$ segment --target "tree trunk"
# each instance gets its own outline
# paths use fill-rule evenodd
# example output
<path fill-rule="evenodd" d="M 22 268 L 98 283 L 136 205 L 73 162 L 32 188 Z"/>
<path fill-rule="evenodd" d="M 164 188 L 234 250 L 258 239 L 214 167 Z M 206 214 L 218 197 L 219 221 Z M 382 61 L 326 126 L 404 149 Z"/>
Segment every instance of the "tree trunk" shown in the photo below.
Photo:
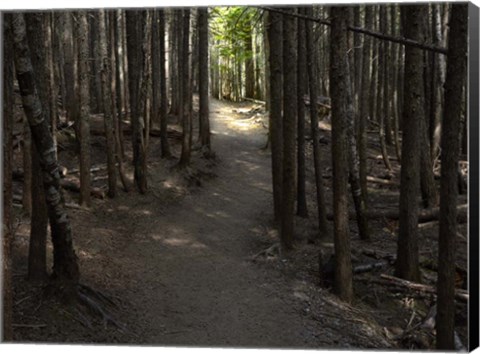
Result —
<path fill-rule="evenodd" d="M 297 112 L 298 116 L 297 121 L 297 130 L 298 130 L 297 145 L 297 215 L 303 217 L 308 217 L 307 203 L 306 201 L 305 170 L 305 104 L 304 97 L 306 93 L 307 77 L 306 39 L 305 34 L 305 20 L 299 19 L 297 21 L 298 26 L 297 30 L 298 48 L 297 75 Z M 301 6 L 298 10 L 300 14 L 303 14 L 303 9 Z"/>
<path fill-rule="evenodd" d="M 143 169 L 145 160 L 144 139 L 142 131 L 143 123 L 143 111 L 144 103 L 141 102 L 142 76 L 144 72 L 144 53 L 142 47 L 144 39 L 144 25 L 145 17 L 142 11 L 138 10 L 126 10 L 127 34 L 127 48 L 128 64 L 129 84 L 130 104 L 132 128 L 133 161 L 134 165 L 134 178 L 138 191 L 142 194 L 146 193 L 147 186 L 146 171 Z"/>
<path fill-rule="evenodd" d="M 66 11 L 61 13 L 63 24 L 62 41 L 63 39 L 62 48 L 63 46 L 65 60 L 64 69 L 66 96 L 66 102 L 64 102 L 66 109 L 67 121 L 77 121 L 78 107 L 75 96 L 75 86 L 76 78 L 74 70 L 75 62 L 75 54 L 73 40 L 72 14 Z"/>
<path fill-rule="evenodd" d="M 376 112 L 376 118 L 379 125 L 379 138 L 383 160 L 387 170 L 391 172 L 392 168 L 389 159 L 385 138 L 386 122 L 388 118 L 389 109 L 388 104 L 388 93 L 387 70 L 388 63 L 387 62 L 387 44 L 385 41 L 381 41 L 378 45 L 378 74 L 377 89 Z M 380 30 L 383 34 L 386 30 L 386 5 L 379 5 Z"/>
<path fill-rule="evenodd" d="M 115 118 L 116 134 L 118 158 L 123 161 L 125 157 L 123 133 L 121 128 L 122 122 L 122 115 L 126 118 L 129 114 L 128 109 L 128 98 L 127 100 L 128 89 L 125 66 L 125 47 L 123 44 L 123 25 L 122 25 L 124 16 L 121 9 L 112 14 L 115 18 L 115 31 L 114 35 L 115 39 L 113 45 L 116 43 L 115 53 L 116 71 L 116 81 L 117 103 L 117 111 L 118 115 Z"/>
<path fill-rule="evenodd" d="M 397 255 L 397 259 L 395 267 L 395 276 L 412 281 L 420 282 L 418 244 L 418 208 L 417 196 L 419 191 L 420 145 L 420 119 L 423 119 L 423 81 L 422 77 L 423 65 L 422 60 L 423 54 L 420 49 L 409 46 L 405 48 L 405 71 L 404 90 L 403 129 L 401 179 L 399 221 L 399 229 Z M 421 5 L 402 6 L 406 20 L 405 34 L 408 39 L 417 40 L 421 39 Z"/>
<path fill-rule="evenodd" d="M 252 35 L 252 25 L 250 19 L 245 25 L 249 28 L 245 31 L 247 32 L 244 40 L 245 46 L 245 52 L 246 56 L 245 63 L 245 97 L 250 98 L 254 98 L 255 94 L 255 75 L 253 58 Z"/>
<path fill-rule="evenodd" d="M 73 248 L 72 233 L 68 216 L 65 209 L 63 197 L 60 190 L 60 181 L 59 168 L 55 153 L 55 149 L 49 126 L 38 95 L 29 51 L 23 14 L 13 13 L 13 23 L 14 45 L 16 76 L 19 84 L 24 110 L 30 125 L 33 140 L 39 153 L 44 186 L 46 193 L 46 200 L 51 229 L 54 252 L 53 278 L 57 280 L 63 285 L 77 285 L 79 278 L 79 270 L 76 256 Z"/>
<path fill-rule="evenodd" d="M 107 152 L 108 189 L 107 195 L 111 198 L 115 197 L 116 193 L 116 178 L 115 155 L 115 138 L 112 108 L 116 105 L 112 101 L 114 98 L 111 85 L 112 78 L 111 71 L 111 62 L 108 53 L 106 22 L 107 18 L 104 10 L 99 10 L 99 40 L 100 54 L 102 66 L 101 71 L 101 80 L 103 96 L 104 120 L 104 124 Z"/>
<path fill-rule="evenodd" d="M 315 173 L 316 192 L 318 213 L 319 233 L 320 237 L 325 238 L 331 234 L 328 226 L 326 209 L 325 194 L 323 183 L 323 169 L 321 163 L 321 156 L 319 140 L 318 123 L 318 119 L 317 104 L 310 104 L 310 117 L 313 147 L 313 153 Z M 316 61 L 314 46 L 313 25 L 309 20 L 306 24 L 306 44 L 308 76 L 310 98 L 310 102 L 317 102 L 317 95 L 318 89 L 317 84 Z M 306 15 L 311 16 L 313 11 L 309 6 L 306 10 Z"/>
<path fill-rule="evenodd" d="M 165 61 L 166 57 L 165 42 L 165 34 L 166 30 L 165 23 L 165 9 L 158 9 L 159 29 L 159 36 L 160 64 L 159 68 L 160 72 L 160 110 L 161 152 L 162 158 L 167 158 L 171 157 L 170 148 L 167 135 L 168 117 L 168 96 L 166 74 L 166 65 Z"/>
<path fill-rule="evenodd" d="M 361 190 L 365 198 L 366 208 L 368 208 L 367 168 L 367 140 L 366 129 L 368 121 L 370 108 L 369 102 L 371 70 L 371 53 L 372 39 L 365 35 L 363 47 L 363 55 L 362 68 L 361 72 L 363 75 L 361 82 L 362 87 L 360 97 L 360 113 L 357 126 L 357 141 L 359 161 L 359 174 Z M 372 28 L 373 14 L 373 9 L 372 5 L 365 5 L 365 27 L 367 30 Z"/>
<path fill-rule="evenodd" d="M 455 265 L 457 213 L 456 203 L 458 194 L 457 181 L 458 156 L 459 148 L 459 133 L 462 108 L 464 104 L 462 97 L 462 89 L 466 80 L 467 70 L 467 46 L 468 26 L 466 20 L 468 16 L 468 4 L 454 4 L 451 9 L 450 30 L 448 45 L 449 51 L 447 66 L 447 75 L 445 85 L 445 112 L 442 122 L 443 126 L 441 143 L 442 147 L 442 157 L 440 201 L 439 247 L 438 262 L 439 266 L 437 288 L 438 295 L 436 324 L 436 348 L 440 350 L 454 350 L 455 310 Z"/>
<path fill-rule="evenodd" d="M 80 180 L 81 184 L 80 199 L 80 204 L 90 206 L 91 202 L 90 194 L 91 182 L 90 169 L 91 165 L 90 154 L 90 131 L 89 86 L 89 71 L 88 36 L 88 30 L 87 13 L 84 11 L 79 11 L 75 24 L 78 49 L 78 91 L 79 113 L 77 122 L 79 127 L 80 149 Z"/>
<path fill-rule="evenodd" d="M 31 144 L 31 150 L 29 156 L 31 159 L 31 200 L 32 204 L 28 270 L 28 278 L 32 280 L 43 281 L 46 276 L 46 247 L 48 216 L 46 211 L 45 194 L 39 163 L 39 157 L 35 145 Z M 39 97 L 42 107 L 47 107 L 46 111 L 46 118 L 49 122 L 51 127 L 51 114 L 52 100 L 50 88 L 50 71 L 52 67 L 49 63 L 48 49 L 43 45 L 39 45 L 40 43 L 44 44 L 48 42 L 49 33 L 48 29 L 49 25 L 49 13 L 28 13 L 26 17 L 27 32 L 32 61 Z M 52 145 L 56 148 L 54 140 Z"/>
<path fill-rule="evenodd" d="M 295 180 L 296 168 L 296 151 L 297 105 L 297 77 L 296 72 L 297 66 L 296 62 L 297 58 L 296 47 L 296 24 L 295 19 L 291 16 L 284 16 L 283 21 L 283 76 L 284 80 L 283 85 L 283 150 L 282 173 L 283 171 L 282 192 L 281 223 L 280 233 L 282 245 L 284 249 L 293 249 L 294 229 Z M 287 11 L 293 13 L 295 9 L 288 9 Z"/>
<path fill-rule="evenodd" d="M 345 62 L 346 68 L 346 75 L 348 79 L 346 83 L 346 112 L 348 147 L 349 182 L 357 216 L 357 223 L 360 239 L 365 240 L 371 239 L 370 238 L 366 205 L 366 197 L 362 192 L 360 180 L 359 166 L 359 162 L 357 150 L 357 145 L 355 137 L 354 128 L 355 111 L 354 106 L 354 97 L 352 92 L 349 65 L 349 61 L 348 58 Z"/>
<path fill-rule="evenodd" d="M 208 8 L 198 8 L 198 32 L 199 44 L 198 46 L 199 52 L 198 56 L 199 60 L 199 125 L 200 143 L 205 150 L 206 156 L 210 156 L 211 151 L 210 134 L 209 111 L 209 90 L 208 67 Z"/>
<path fill-rule="evenodd" d="M 13 66 L 14 58 L 12 30 L 12 14 L 4 12 L 3 17 L 3 114 L 3 217 L 2 248 L 3 252 L 2 257 L 2 273 L 3 285 L 2 289 L 3 301 L 2 341 L 7 342 L 13 341 L 13 331 L 12 327 L 13 315 L 13 297 L 12 274 L 12 241 L 14 236 L 12 233 L 12 199 L 13 195 L 12 190 L 13 135 L 12 134 L 13 129 L 14 89 L 14 83 Z"/>
<path fill-rule="evenodd" d="M 332 144 L 334 220 L 335 266 L 334 289 L 336 294 L 344 301 L 349 302 L 353 301 L 352 270 L 350 248 L 350 242 L 348 216 L 348 198 L 347 194 L 348 172 L 347 125 L 346 119 L 347 115 L 347 87 L 349 83 L 348 68 L 345 64 L 348 60 L 347 47 L 347 23 L 348 9 L 344 7 L 332 7 L 330 13 L 332 20 L 331 32 L 330 73 L 330 90 L 332 101 Z"/>
<path fill-rule="evenodd" d="M 151 44 L 152 54 L 152 58 L 151 62 L 152 66 L 152 90 L 151 115 L 152 125 L 160 126 L 160 117 L 161 95 L 160 78 L 161 74 L 160 67 L 160 36 L 165 34 L 164 33 L 160 34 L 159 27 L 159 13 L 160 9 L 154 9 L 152 16 L 152 35 L 151 33 L 152 40 Z"/>
<path fill-rule="evenodd" d="M 269 85 L 270 89 L 269 134 L 271 141 L 272 177 L 274 210 L 274 218 L 277 224 L 280 226 L 282 202 L 282 179 L 283 132 L 282 104 L 283 90 L 283 16 L 275 12 L 269 12 L 268 17 L 269 22 L 267 26 L 268 41 L 270 50 L 269 53 L 270 75 Z"/>
<path fill-rule="evenodd" d="M 183 29 L 182 33 L 183 37 L 181 54 L 182 52 L 182 71 L 179 72 L 181 79 L 182 90 L 181 113 L 182 113 L 181 117 L 183 132 L 182 149 L 179 164 L 180 167 L 185 167 L 190 164 L 191 152 L 192 136 L 191 131 L 192 127 L 191 110 L 191 102 L 192 98 L 190 85 L 189 46 L 190 24 L 190 8 L 185 8 L 183 11 L 183 24 L 182 22 Z"/>
<path fill-rule="evenodd" d="M 27 216 L 31 217 L 32 213 L 32 168 L 31 145 L 32 145 L 31 138 L 31 134 L 28 122 L 25 117 L 23 125 L 23 143 L 22 148 L 23 164 L 23 168 L 25 173 L 25 177 L 23 182 L 22 191 L 22 203 L 23 209 Z"/>

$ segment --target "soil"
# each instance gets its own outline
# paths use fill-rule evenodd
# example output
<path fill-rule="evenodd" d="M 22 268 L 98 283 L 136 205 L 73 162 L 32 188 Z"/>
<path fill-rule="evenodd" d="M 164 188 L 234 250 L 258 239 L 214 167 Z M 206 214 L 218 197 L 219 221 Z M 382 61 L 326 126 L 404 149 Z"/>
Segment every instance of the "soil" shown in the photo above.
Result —
<path fill-rule="evenodd" d="M 297 245 L 294 251 L 283 255 L 278 248 L 278 235 L 272 227 L 272 203 L 270 153 L 265 147 L 267 141 L 266 116 L 261 106 L 250 103 L 235 104 L 212 100 L 210 109 L 214 158 L 206 159 L 198 149 L 194 151 L 191 167 L 184 171 L 176 169 L 176 160 L 161 160 L 159 138 L 152 137 L 150 141 L 148 178 L 149 192 L 144 195 L 120 190 L 115 199 L 94 199 L 90 209 L 71 209 L 70 214 L 83 283 L 104 294 L 116 303 L 117 307 L 110 307 L 112 315 L 122 325 L 117 327 L 92 314 L 83 314 L 45 294 L 44 284 L 25 280 L 28 249 L 29 221 L 17 207 L 16 236 L 14 246 L 14 335 L 17 342 L 56 342 L 159 345 L 166 346 L 285 348 L 427 348 L 432 346 L 433 334 L 428 332 L 421 337 L 406 334 L 423 321 L 434 301 L 433 296 L 391 287 L 379 281 L 381 273 L 392 274 L 392 265 L 355 276 L 355 301 L 351 306 L 341 302 L 328 289 L 319 286 L 318 257 L 320 248 L 325 255 L 332 252 L 332 239 L 320 239 L 317 230 L 311 143 L 307 144 L 307 187 L 310 218 L 296 218 Z M 366 264 L 395 255 L 397 223 L 386 220 L 372 220 L 372 241 L 366 243 L 359 240 L 354 219 L 351 223 L 353 265 Z M 371 205 L 378 209 L 398 208 L 398 186 L 371 184 Z M 438 224 L 422 229 L 421 250 L 422 259 L 435 259 Z M 375 143 L 377 136 L 371 135 L 371 158 L 369 162 L 369 174 L 381 177 L 385 171 Z M 59 155 L 61 163 L 70 169 L 77 166 L 77 158 L 66 137 Z M 330 166 L 330 135 L 328 121 L 324 120 L 321 130 L 324 166 Z M 457 331 L 465 344 L 467 339 L 466 306 L 458 304 Z M 96 136 L 92 142 L 93 164 L 104 163 L 104 139 Z M 466 225 L 460 225 L 458 263 L 466 270 Z M 328 203 L 331 207 L 331 171 L 326 167 L 324 177 Z M 422 269 L 426 283 L 435 284 L 436 273 Z M 105 171 L 95 172 L 95 186 L 103 186 Z M 400 177 L 398 163 L 393 160 L 392 182 Z M 179 157 L 179 141 L 171 140 L 174 155 Z M 66 193 L 66 201 L 76 201 L 79 195 Z M 131 150 L 126 137 L 127 162 Z M 171 117 L 170 127 L 175 130 L 175 117 Z M 49 243 L 49 266 L 51 266 L 51 247 Z M 133 168 L 127 163 L 130 179 Z"/>

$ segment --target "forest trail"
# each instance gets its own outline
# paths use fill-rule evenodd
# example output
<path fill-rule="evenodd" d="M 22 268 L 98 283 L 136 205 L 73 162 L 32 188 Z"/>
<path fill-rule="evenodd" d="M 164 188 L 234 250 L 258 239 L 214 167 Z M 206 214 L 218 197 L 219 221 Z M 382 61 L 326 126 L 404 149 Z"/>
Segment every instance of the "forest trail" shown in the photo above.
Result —
<path fill-rule="evenodd" d="M 291 303 L 295 300 L 292 288 L 285 288 L 278 275 L 272 274 L 252 262 L 249 258 L 264 247 L 257 240 L 271 208 L 271 180 L 268 153 L 260 148 L 266 143 L 265 130 L 253 127 L 248 121 L 233 118 L 231 105 L 212 100 L 211 113 L 213 148 L 220 162 L 216 172 L 219 177 L 204 183 L 200 190 L 187 196 L 175 206 L 166 210 L 150 200 L 135 211 L 119 207 L 116 212 L 118 219 L 124 218 L 127 232 L 122 236 L 131 239 L 119 250 L 119 271 L 129 278 L 123 293 L 134 308 L 138 322 L 126 325 L 141 336 L 140 343 L 197 346 L 290 347 L 314 347 L 320 345 L 298 311 Z"/>

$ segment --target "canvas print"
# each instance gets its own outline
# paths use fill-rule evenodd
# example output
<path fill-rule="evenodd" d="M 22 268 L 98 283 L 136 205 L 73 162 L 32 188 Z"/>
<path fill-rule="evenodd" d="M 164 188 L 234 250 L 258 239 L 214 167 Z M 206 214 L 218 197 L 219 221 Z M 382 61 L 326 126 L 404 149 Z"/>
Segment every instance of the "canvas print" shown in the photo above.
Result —
<path fill-rule="evenodd" d="M 479 46 L 470 40 L 479 9 L 465 1 L 422 3 L 309 4 L 233 6 L 7 11 L 2 12 L 3 84 L 3 271 L 3 341 L 17 343 L 60 343 L 194 347 L 303 349 L 468 350 L 478 345 L 478 334 L 468 329 L 479 322 L 468 310 L 478 308 L 478 264 L 469 269 L 469 246 L 476 253 L 471 232 L 469 193 L 469 171 L 475 162 L 469 154 L 469 125 L 475 111 L 467 109 L 470 98 L 468 67 Z"/>

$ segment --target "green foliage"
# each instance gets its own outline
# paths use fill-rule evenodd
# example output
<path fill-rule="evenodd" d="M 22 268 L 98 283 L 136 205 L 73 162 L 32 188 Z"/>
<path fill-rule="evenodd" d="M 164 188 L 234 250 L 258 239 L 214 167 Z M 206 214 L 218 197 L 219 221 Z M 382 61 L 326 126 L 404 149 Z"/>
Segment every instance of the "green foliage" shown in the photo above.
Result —
<path fill-rule="evenodd" d="M 245 49 L 245 41 L 251 41 L 252 36 L 254 19 L 258 16 L 258 10 L 252 7 L 234 6 L 230 7 L 216 7 L 212 8 L 210 16 L 210 31 L 212 39 L 216 46 L 220 57 L 227 58 L 234 58 L 242 62 L 252 57 L 252 52 Z"/>

